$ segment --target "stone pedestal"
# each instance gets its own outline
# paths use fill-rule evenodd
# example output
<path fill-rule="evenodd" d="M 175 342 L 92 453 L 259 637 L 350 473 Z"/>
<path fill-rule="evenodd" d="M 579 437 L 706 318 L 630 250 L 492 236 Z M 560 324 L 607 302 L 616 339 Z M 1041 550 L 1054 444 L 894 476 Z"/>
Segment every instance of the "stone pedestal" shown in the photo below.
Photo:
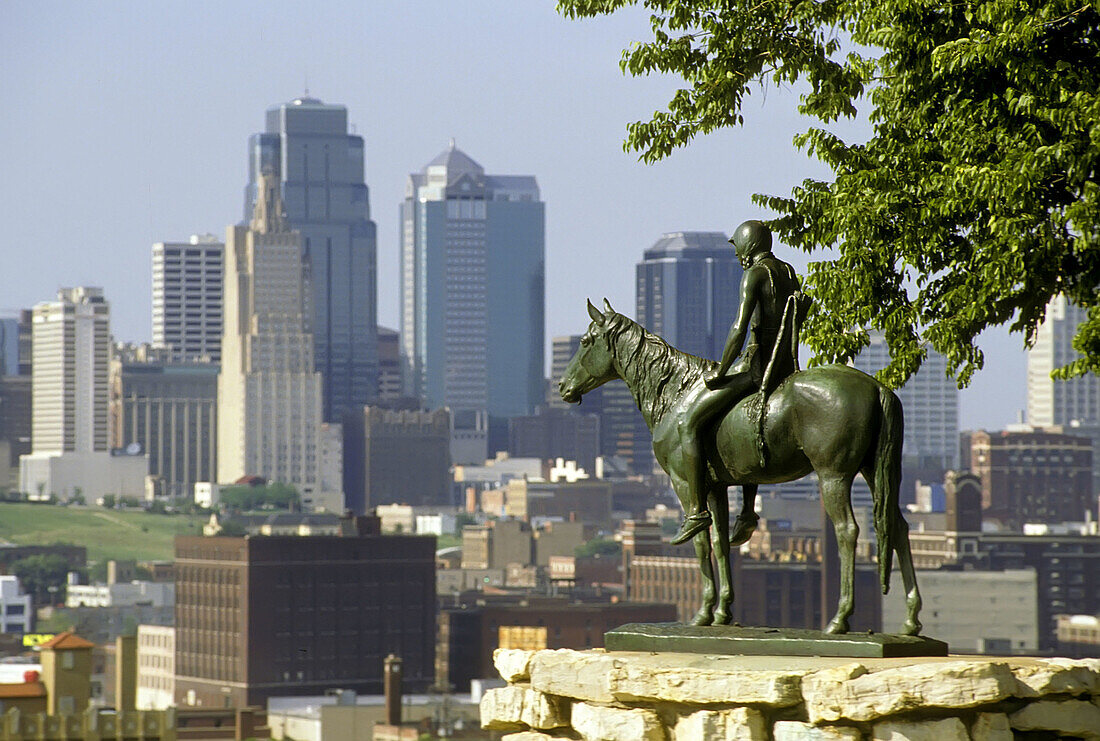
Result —
<path fill-rule="evenodd" d="M 482 727 L 514 732 L 503 737 L 512 741 L 535 741 L 539 739 L 584 739 L 588 741 L 698 741 L 702 739 L 737 739 L 745 741 L 908 740 L 1011 741 L 1015 733 L 1036 732 L 1100 741 L 1100 659 L 1084 660 L 974 657 L 848 658 L 778 656 L 714 656 L 691 654 L 560 650 L 535 651 L 497 650 L 495 663 L 509 686 L 487 692 L 481 704 Z"/>

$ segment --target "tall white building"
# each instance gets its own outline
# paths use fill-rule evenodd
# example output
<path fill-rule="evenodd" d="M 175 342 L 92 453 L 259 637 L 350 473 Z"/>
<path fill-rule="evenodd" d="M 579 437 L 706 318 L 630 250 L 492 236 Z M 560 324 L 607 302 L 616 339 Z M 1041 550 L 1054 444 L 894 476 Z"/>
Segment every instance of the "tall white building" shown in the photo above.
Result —
<path fill-rule="evenodd" d="M 271 481 L 294 485 L 305 500 L 318 492 L 319 476 L 318 436 L 322 419 L 322 378 L 314 369 L 313 337 L 310 326 L 310 273 L 302 257 L 302 237 L 290 229 L 285 219 L 276 177 L 267 175 L 261 178 L 251 225 L 230 227 L 227 232 L 222 359 L 218 382 L 218 481 L 228 483 L 246 475 L 259 475 Z"/>
<path fill-rule="evenodd" d="M 155 243 L 152 249 L 152 333 L 154 346 L 171 348 L 176 359 L 190 361 L 207 358 L 213 362 L 219 361 L 222 330 L 222 280 L 224 245 L 212 235 L 192 235 L 187 243 Z"/>
<path fill-rule="evenodd" d="M 110 347 L 109 308 L 101 288 L 95 287 L 60 288 L 57 301 L 40 303 L 34 307 L 32 321 L 32 453 L 50 453 L 103 451 L 107 449 L 108 381 Z"/>
<path fill-rule="evenodd" d="M 910 470 L 939 472 L 954 468 L 958 461 L 959 435 L 958 408 L 958 389 L 954 380 L 947 375 L 946 358 L 930 348 L 928 355 L 917 372 L 896 392 L 902 402 L 904 413 L 903 465 Z M 890 363 L 889 347 L 880 332 L 871 332 L 871 342 L 853 362 L 854 366 L 872 375 Z"/>
<path fill-rule="evenodd" d="M 402 211 L 402 255 L 401 351 L 409 365 L 406 377 L 410 393 L 421 396 L 429 408 L 450 407 L 457 427 L 487 412 L 490 450 L 500 450 L 507 446 L 507 418 L 530 414 L 544 400 L 544 209 L 535 177 L 491 175 L 453 144 L 418 172 L 409 175 Z"/>
<path fill-rule="evenodd" d="M 20 489 L 33 496 L 68 498 L 78 493 L 88 497 L 111 493 L 121 496 L 143 496 L 148 463 L 143 455 L 111 456 L 108 451 L 108 383 L 110 350 L 109 309 L 101 288 L 95 287 L 61 288 L 57 301 L 40 303 L 34 307 L 32 317 L 32 405 L 31 454 L 20 457 Z"/>
<path fill-rule="evenodd" d="M 1035 344 L 1028 352 L 1028 384 L 1027 405 L 1028 423 L 1034 426 L 1069 425 L 1075 422 L 1085 425 L 1100 425 L 1100 377 L 1094 374 L 1057 382 L 1050 377 L 1052 371 L 1077 359 L 1080 355 L 1071 345 L 1080 324 L 1087 318 L 1084 310 L 1072 304 L 1063 296 L 1056 296 L 1047 306 L 1046 318 L 1039 328 Z"/>
<path fill-rule="evenodd" d="M 1087 318 L 1084 310 L 1072 304 L 1063 296 L 1056 296 L 1048 305 L 1044 322 L 1040 325 L 1035 344 L 1028 352 L 1027 375 L 1027 419 L 1029 424 L 1037 427 L 1062 426 L 1066 433 L 1088 437 L 1093 441 L 1093 493 L 1100 493 L 1100 376 L 1091 373 L 1067 380 L 1053 380 L 1050 375 L 1052 371 L 1077 359 L 1080 355 L 1071 345 L 1080 324 Z"/>

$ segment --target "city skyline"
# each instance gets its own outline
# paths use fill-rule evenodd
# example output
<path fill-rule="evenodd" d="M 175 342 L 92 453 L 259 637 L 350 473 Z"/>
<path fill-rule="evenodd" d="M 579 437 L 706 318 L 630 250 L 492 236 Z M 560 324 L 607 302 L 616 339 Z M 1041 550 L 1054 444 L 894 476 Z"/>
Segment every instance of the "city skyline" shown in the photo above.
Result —
<path fill-rule="evenodd" d="M 262 112 L 305 93 L 347 107 L 354 132 L 365 139 L 366 176 L 378 229 L 378 322 L 398 326 L 398 210 L 407 174 L 451 137 L 493 172 L 527 172 L 537 176 L 547 208 L 546 337 L 579 333 L 587 323 L 583 299 L 607 297 L 620 308 L 633 305 L 633 265 L 659 234 L 679 230 L 728 231 L 745 218 L 770 216 L 750 203 L 752 192 L 785 194 L 804 178 L 824 176 L 821 166 L 795 150 L 790 137 L 805 126 L 794 111 L 795 97 L 788 88 L 772 88 L 747 103 L 745 128 L 704 137 L 660 165 L 645 166 L 620 148 L 627 124 L 664 105 L 675 81 L 659 76 L 639 80 L 622 76 L 617 65 L 621 49 L 649 34 L 645 12 L 585 22 L 566 21 L 546 7 L 397 5 L 373 9 L 341 4 L 282 9 L 280 16 L 257 18 L 246 8 L 166 3 L 136 17 L 119 4 L 98 9 L 15 7 L 0 32 L 0 77 L 18 104 L 0 123 L 0 147 L 11 175 L 0 191 L 12 214 L 5 255 L 34 243 L 26 265 L 6 280 L 2 316 L 29 307 L 66 285 L 103 285 L 112 303 L 117 340 L 149 340 L 149 246 L 203 232 L 219 233 L 239 217 L 244 141 L 262 126 Z M 994 329 L 983 346 L 990 361 L 961 399 L 962 427 L 1008 424 L 1026 403 L 1023 339 Z M 65 168 L 94 175 L 96 187 L 65 200 L 62 207 L 42 196 Z M 423 47 L 450 61 L 446 66 L 420 59 Z M 841 135 L 859 138 L 865 125 L 838 126 Z M 803 271 L 808 257 L 790 250 L 787 256 Z"/>

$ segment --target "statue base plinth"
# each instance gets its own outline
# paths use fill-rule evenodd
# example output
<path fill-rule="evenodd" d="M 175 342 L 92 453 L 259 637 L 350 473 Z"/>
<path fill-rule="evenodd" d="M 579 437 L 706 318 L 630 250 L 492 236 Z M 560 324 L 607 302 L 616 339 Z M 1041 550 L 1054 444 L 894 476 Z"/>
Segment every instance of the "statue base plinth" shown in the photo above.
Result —
<path fill-rule="evenodd" d="M 630 623 L 605 633 L 605 649 L 610 651 L 673 652 L 724 655 L 769 655 L 880 658 L 948 656 L 948 643 L 927 637 L 874 633 L 831 634 L 820 631 L 803 629 L 727 626 L 693 626 L 680 623 Z"/>

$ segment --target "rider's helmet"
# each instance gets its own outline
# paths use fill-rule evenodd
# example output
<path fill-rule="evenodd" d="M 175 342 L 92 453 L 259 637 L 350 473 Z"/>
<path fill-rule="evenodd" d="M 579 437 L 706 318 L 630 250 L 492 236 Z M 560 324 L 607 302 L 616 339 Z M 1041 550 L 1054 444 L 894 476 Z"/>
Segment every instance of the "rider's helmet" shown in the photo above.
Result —
<path fill-rule="evenodd" d="M 736 256 L 745 266 L 753 256 L 770 251 L 772 242 L 771 230 L 765 224 L 758 220 L 748 220 L 738 226 L 729 242 L 734 245 Z"/>

